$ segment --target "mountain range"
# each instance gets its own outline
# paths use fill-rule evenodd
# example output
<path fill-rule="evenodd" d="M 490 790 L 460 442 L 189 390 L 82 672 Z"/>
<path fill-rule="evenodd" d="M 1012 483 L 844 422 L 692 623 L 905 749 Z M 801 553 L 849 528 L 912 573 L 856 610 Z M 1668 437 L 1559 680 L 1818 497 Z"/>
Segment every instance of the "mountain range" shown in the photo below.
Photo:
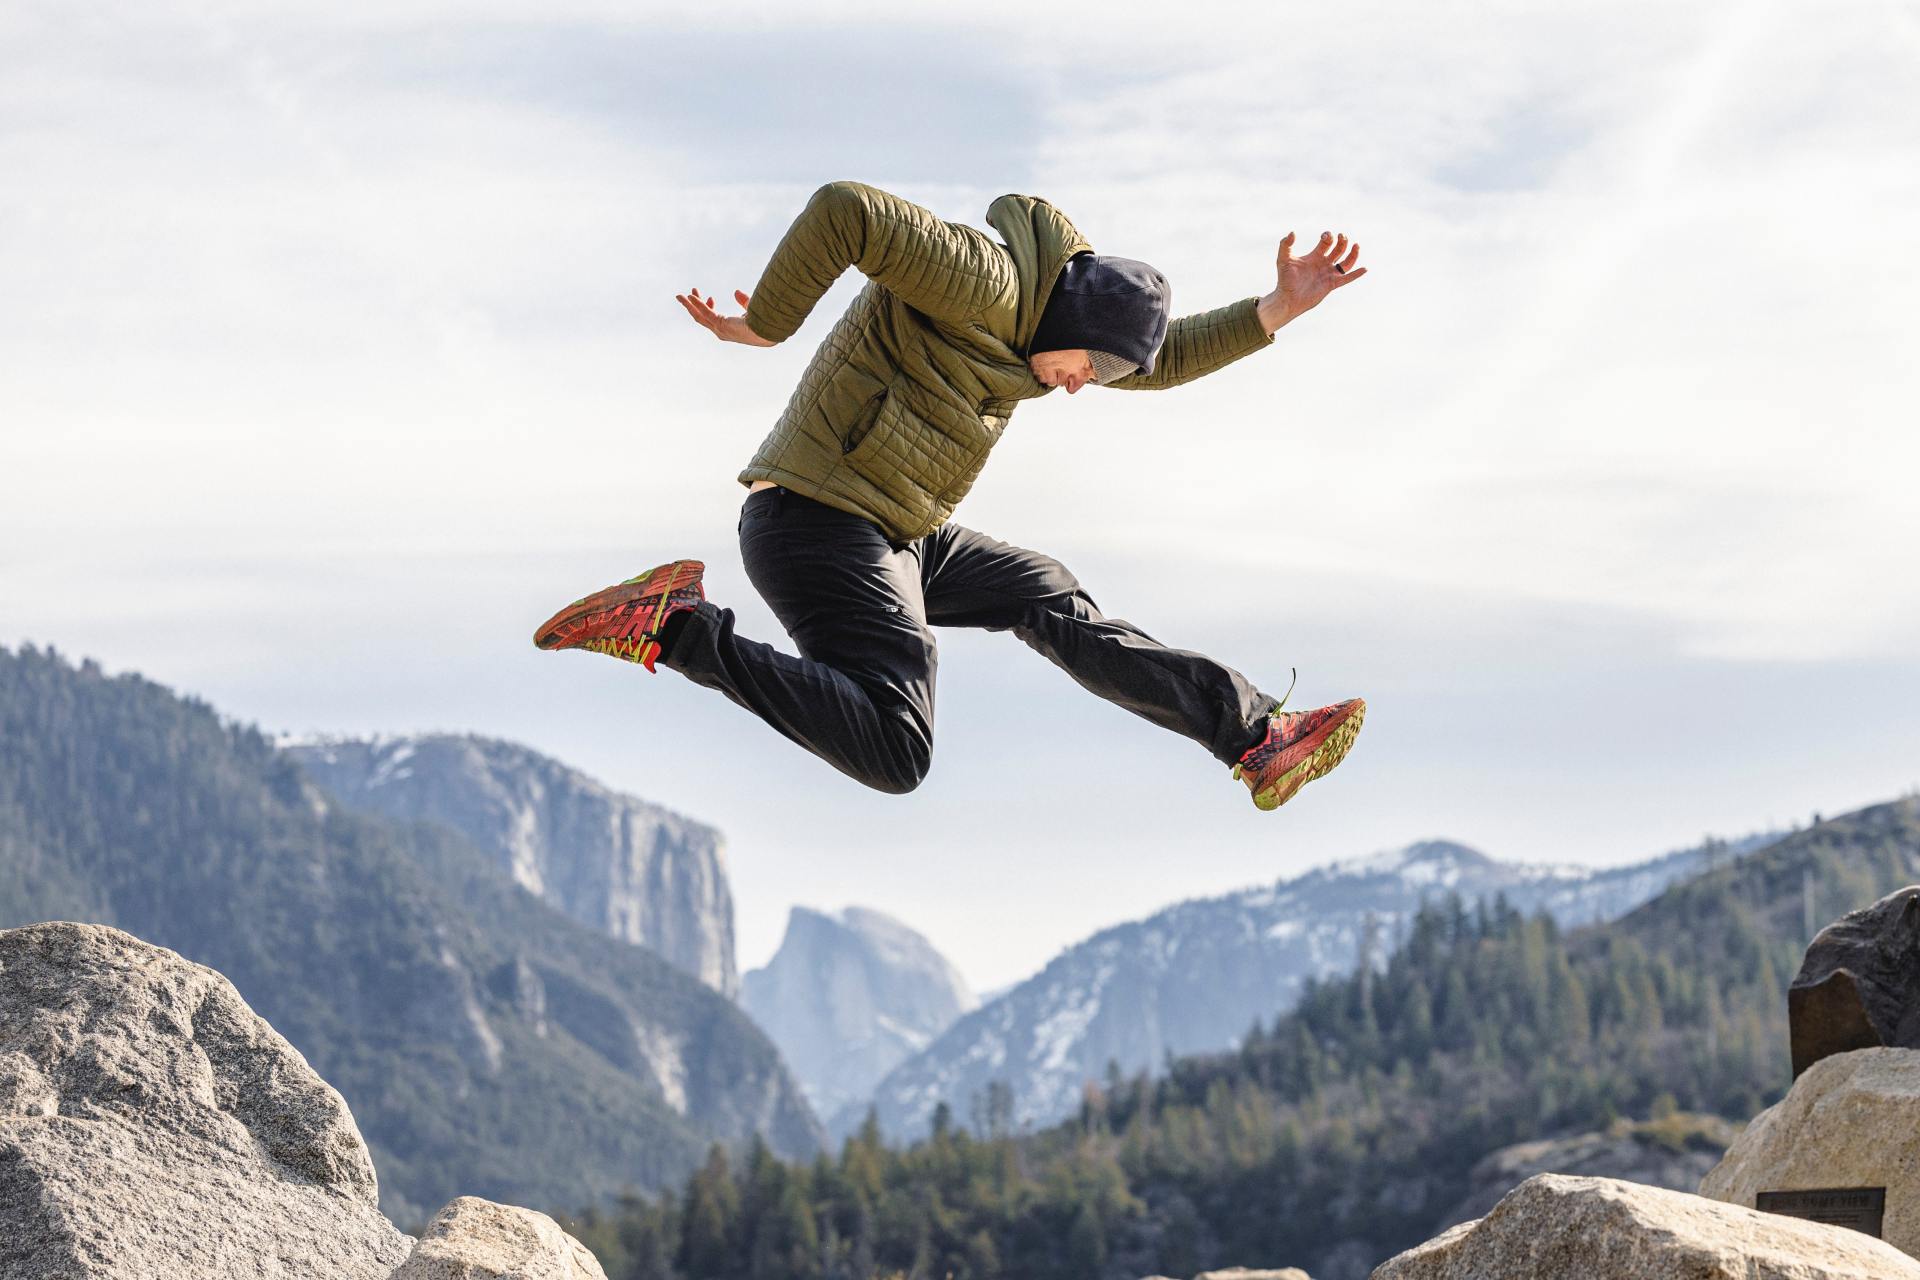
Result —
<path fill-rule="evenodd" d="M 879 1081 L 871 1098 L 830 1112 L 829 1129 L 840 1137 L 855 1131 L 871 1105 L 884 1134 L 896 1139 L 923 1134 L 942 1102 L 956 1115 L 971 1115 L 990 1088 L 1010 1091 L 1013 1122 L 1044 1126 L 1074 1112 L 1089 1081 L 1159 1068 L 1168 1056 L 1224 1050 L 1236 1044 L 1252 1024 L 1290 1009 L 1306 981 L 1385 962 L 1399 930 L 1424 901 L 1455 893 L 1468 902 L 1500 895 L 1521 911 L 1545 910 L 1565 928 L 1618 917 L 1688 874 L 1759 847 L 1772 837 L 1755 835 L 1733 843 L 1719 841 L 1627 866 L 1606 869 L 1500 862 L 1458 843 L 1432 840 L 1373 857 L 1338 862 L 1264 887 L 1177 904 L 1141 920 L 1108 928 L 1057 955 L 1042 971 L 961 1019 Z"/>

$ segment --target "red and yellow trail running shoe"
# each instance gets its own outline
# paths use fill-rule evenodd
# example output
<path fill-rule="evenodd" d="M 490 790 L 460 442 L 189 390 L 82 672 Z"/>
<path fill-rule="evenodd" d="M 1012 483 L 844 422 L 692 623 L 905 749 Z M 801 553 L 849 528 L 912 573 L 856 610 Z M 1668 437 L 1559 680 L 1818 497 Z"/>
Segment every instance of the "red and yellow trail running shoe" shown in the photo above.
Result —
<path fill-rule="evenodd" d="M 1321 708 L 1297 712 L 1274 711 L 1270 715 L 1266 739 L 1245 753 L 1232 768 L 1232 776 L 1247 783 L 1256 807 L 1264 811 L 1280 807 L 1307 783 L 1327 774 L 1342 761 L 1354 742 L 1364 720 L 1366 705 L 1363 699 L 1351 699 Z"/>
<path fill-rule="evenodd" d="M 705 600 L 701 579 L 705 565 L 699 560 L 676 560 L 584 598 L 562 609 L 536 631 L 533 642 L 543 650 L 578 648 L 640 663 L 651 673 L 661 650 L 660 634 L 666 620 L 673 614 Z"/>

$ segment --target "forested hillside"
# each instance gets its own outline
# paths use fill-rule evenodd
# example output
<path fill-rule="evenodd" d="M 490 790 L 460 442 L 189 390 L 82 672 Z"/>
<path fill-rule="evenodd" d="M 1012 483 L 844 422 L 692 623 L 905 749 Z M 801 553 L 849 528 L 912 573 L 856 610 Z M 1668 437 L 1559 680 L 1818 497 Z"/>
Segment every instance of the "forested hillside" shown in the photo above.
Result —
<path fill-rule="evenodd" d="M 1035 1134 L 1008 1133 L 1005 1095 L 990 1090 L 962 1133 L 947 1110 L 909 1150 L 888 1150 L 871 1126 L 833 1157 L 793 1166 L 759 1150 L 734 1169 L 718 1152 L 679 1193 L 572 1220 L 617 1279 L 766 1280 L 908 1272 L 918 1275 L 1057 1277 L 1184 1275 L 1220 1265 L 1304 1266 L 1319 1280 L 1339 1280 L 1427 1237 L 1467 1189 L 1469 1169 L 1487 1152 L 1518 1141 L 1639 1118 L 1675 1144 L 1690 1140 L 1682 1111 L 1712 1112 L 1742 1122 L 1789 1084 L 1784 995 L 1814 925 L 1920 878 L 1920 802 L 1911 797 L 1817 825 L 1675 887 L 1619 921 L 1570 933 L 1496 903 L 1449 902 L 1422 910 L 1386 966 L 1311 986 L 1293 1012 L 1249 1033 L 1238 1052 L 1176 1061 L 1162 1080 L 1112 1078 L 1089 1089 L 1075 1120 Z"/>
<path fill-rule="evenodd" d="M 731 1002 L 652 953 L 570 920 L 517 886 L 490 857 L 448 828 L 365 817 L 332 803 L 262 735 L 137 676 L 115 676 L 31 648 L 0 652 L 0 928 L 55 919 L 112 924 L 218 970 L 345 1096 L 373 1151 L 385 1210 L 406 1225 L 463 1192 L 516 1202 L 583 1201 L 628 1188 L 676 1184 L 697 1166 L 711 1140 L 740 1141 L 757 1132 L 788 1154 L 809 1155 L 819 1143 L 818 1126 L 770 1043 Z"/>

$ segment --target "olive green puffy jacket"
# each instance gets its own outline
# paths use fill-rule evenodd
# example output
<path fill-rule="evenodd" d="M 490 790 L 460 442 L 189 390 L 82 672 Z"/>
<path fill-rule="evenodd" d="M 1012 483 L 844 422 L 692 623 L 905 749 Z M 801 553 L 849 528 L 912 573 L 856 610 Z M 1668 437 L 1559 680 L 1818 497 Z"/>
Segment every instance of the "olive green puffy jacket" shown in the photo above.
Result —
<path fill-rule="evenodd" d="M 1090 247 L 1066 217 L 1045 200 L 1011 193 L 993 201 L 986 218 L 1005 244 L 972 227 L 940 220 L 922 207 L 862 183 L 834 182 L 819 189 L 782 239 L 752 294 L 745 321 L 754 332 L 777 343 L 793 335 L 828 288 L 851 265 L 870 278 L 867 286 L 822 342 L 780 419 L 739 478 L 743 485 L 762 478 L 876 522 L 895 544 L 915 540 L 942 525 L 971 486 L 1018 401 L 1047 393 L 1025 362 L 1034 328 L 1067 259 Z M 1173 322 L 1151 375 L 1136 374 L 1109 385 L 1127 389 L 1169 388 L 1212 371 L 1271 343 L 1249 299 Z"/>

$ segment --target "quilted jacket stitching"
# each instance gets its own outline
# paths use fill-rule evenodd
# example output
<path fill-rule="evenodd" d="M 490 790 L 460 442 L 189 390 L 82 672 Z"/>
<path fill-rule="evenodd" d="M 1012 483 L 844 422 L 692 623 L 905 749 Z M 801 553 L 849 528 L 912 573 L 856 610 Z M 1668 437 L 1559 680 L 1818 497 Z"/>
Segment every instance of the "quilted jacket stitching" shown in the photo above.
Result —
<path fill-rule="evenodd" d="M 860 266 L 874 280 L 822 343 L 787 408 L 739 479 L 808 479 L 801 492 L 874 521 L 894 540 L 906 542 L 938 527 L 970 488 L 1020 400 L 1046 393 L 1018 353 L 1067 252 L 1087 247 L 1071 223 L 1043 200 L 1015 196 L 996 201 L 989 218 L 1008 243 L 997 245 L 977 230 L 944 221 L 902 199 L 860 184 L 832 182 L 815 193 L 764 271 L 749 311 L 763 337 L 788 337 L 845 267 Z M 1113 384 L 1128 389 L 1156 389 L 1192 380 L 1269 342 L 1249 300 L 1175 321 L 1154 377 Z M 874 395 L 884 396 L 878 413 L 851 447 L 833 420 Z M 856 385 L 878 381 L 882 392 L 854 392 Z M 851 233 L 844 224 L 850 215 L 860 223 Z M 909 296 L 935 309 L 915 309 Z"/>

